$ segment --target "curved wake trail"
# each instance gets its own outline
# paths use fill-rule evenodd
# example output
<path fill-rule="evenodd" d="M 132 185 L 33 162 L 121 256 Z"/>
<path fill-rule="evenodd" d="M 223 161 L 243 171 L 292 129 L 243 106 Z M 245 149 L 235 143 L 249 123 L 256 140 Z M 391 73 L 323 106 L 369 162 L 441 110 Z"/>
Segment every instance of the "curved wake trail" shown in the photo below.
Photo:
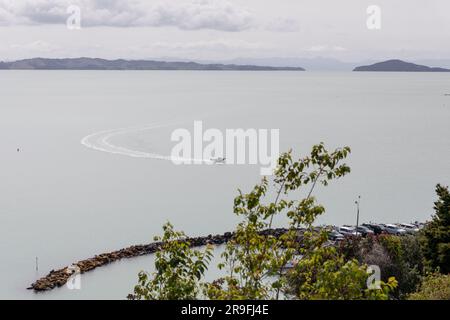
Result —
<path fill-rule="evenodd" d="M 131 157 L 164 160 L 176 162 L 193 162 L 210 164 L 214 161 L 204 159 L 182 158 L 163 155 L 156 153 L 145 152 L 131 149 L 115 145 L 110 142 L 111 139 L 118 136 L 131 133 L 166 127 L 177 123 L 173 123 L 171 124 L 156 124 L 139 127 L 125 128 L 106 130 L 91 134 L 85 137 L 81 140 L 81 144 L 91 149 L 112 154 L 118 154 Z"/>

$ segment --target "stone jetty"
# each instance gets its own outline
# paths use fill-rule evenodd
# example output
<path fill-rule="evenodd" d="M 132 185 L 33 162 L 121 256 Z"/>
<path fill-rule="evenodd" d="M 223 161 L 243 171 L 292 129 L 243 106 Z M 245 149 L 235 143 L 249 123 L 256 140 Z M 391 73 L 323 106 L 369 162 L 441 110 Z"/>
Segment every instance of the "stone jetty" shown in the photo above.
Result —
<path fill-rule="evenodd" d="M 162 242 L 155 242 L 144 245 L 136 245 L 126 248 L 108 253 L 100 254 L 88 259 L 79 261 L 61 269 L 56 270 L 52 270 L 44 277 L 33 283 L 28 289 L 38 292 L 51 290 L 55 288 L 65 285 L 70 278 L 75 272 L 84 273 L 106 265 L 122 259 L 126 259 L 155 253 L 157 251 L 161 248 Z M 233 238 L 233 233 L 228 232 L 218 235 L 210 235 L 202 237 L 194 237 L 186 238 L 186 241 L 189 242 L 191 247 L 201 247 L 209 244 L 216 245 L 224 244 Z M 271 229 L 263 231 L 262 234 L 278 237 L 287 232 L 287 229 L 282 228 L 280 229 Z"/>

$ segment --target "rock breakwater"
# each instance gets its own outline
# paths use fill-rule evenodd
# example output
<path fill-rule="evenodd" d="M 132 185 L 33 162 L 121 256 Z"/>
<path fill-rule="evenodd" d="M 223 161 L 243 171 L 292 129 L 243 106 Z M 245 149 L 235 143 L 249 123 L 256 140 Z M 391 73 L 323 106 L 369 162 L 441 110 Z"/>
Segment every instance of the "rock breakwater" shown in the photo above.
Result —
<path fill-rule="evenodd" d="M 64 286 L 70 278 L 75 272 L 82 274 L 122 259 L 127 259 L 155 253 L 161 248 L 162 242 L 155 242 L 144 245 L 135 245 L 130 247 L 107 253 L 102 253 L 91 258 L 79 261 L 69 266 L 56 270 L 52 270 L 45 276 L 33 283 L 28 289 L 38 292 L 51 290 L 58 287 Z M 229 242 L 233 237 L 233 233 L 228 232 L 217 235 L 210 235 L 202 237 L 189 237 L 184 240 L 189 242 L 191 247 L 200 247 L 210 244 L 215 245 L 219 245 Z M 263 231 L 262 234 L 278 237 L 287 232 L 287 229 L 272 229 Z"/>

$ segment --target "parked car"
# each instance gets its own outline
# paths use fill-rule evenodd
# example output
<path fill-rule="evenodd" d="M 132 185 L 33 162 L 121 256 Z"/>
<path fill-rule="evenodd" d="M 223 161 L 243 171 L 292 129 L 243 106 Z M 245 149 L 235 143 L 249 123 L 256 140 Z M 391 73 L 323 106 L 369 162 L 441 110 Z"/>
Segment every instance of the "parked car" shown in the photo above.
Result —
<path fill-rule="evenodd" d="M 362 234 L 358 232 L 352 227 L 348 226 L 343 226 L 338 229 L 338 232 L 345 236 L 358 236 Z"/>
<path fill-rule="evenodd" d="M 403 229 L 409 234 L 414 234 L 418 232 L 419 232 L 419 228 L 412 224 L 402 223 L 398 225 L 398 226 Z"/>
<path fill-rule="evenodd" d="M 329 239 L 333 241 L 340 241 L 344 240 L 345 237 L 342 234 L 335 230 L 333 230 L 329 232 Z"/>
<path fill-rule="evenodd" d="M 377 235 L 381 234 L 386 232 L 385 227 L 381 225 L 373 223 L 365 223 L 362 225 L 370 229 Z"/>
<path fill-rule="evenodd" d="M 364 236 L 370 235 L 374 235 L 374 231 L 369 228 L 365 226 L 358 226 L 357 231 L 363 235 Z"/>
<path fill-rule="evenodd" d="M 397 235 L 405 235 L 407 231 L 395 225 L 391 224 L 386 224 L 385 227 L 386 232 L 390 234 Z"/>

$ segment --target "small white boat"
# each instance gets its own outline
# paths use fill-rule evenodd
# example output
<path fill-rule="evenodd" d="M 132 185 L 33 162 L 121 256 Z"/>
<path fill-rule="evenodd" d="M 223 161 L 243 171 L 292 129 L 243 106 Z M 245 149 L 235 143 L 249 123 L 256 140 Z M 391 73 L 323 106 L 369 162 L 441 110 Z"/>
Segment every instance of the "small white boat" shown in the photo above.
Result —
<path fill-rule="evenodd" d="M 218 157 L 220 158 L 212 158 L 211 161 L 215 164 L 225 164 L 226 162 L 226 158 L 222 157 Z"/>

